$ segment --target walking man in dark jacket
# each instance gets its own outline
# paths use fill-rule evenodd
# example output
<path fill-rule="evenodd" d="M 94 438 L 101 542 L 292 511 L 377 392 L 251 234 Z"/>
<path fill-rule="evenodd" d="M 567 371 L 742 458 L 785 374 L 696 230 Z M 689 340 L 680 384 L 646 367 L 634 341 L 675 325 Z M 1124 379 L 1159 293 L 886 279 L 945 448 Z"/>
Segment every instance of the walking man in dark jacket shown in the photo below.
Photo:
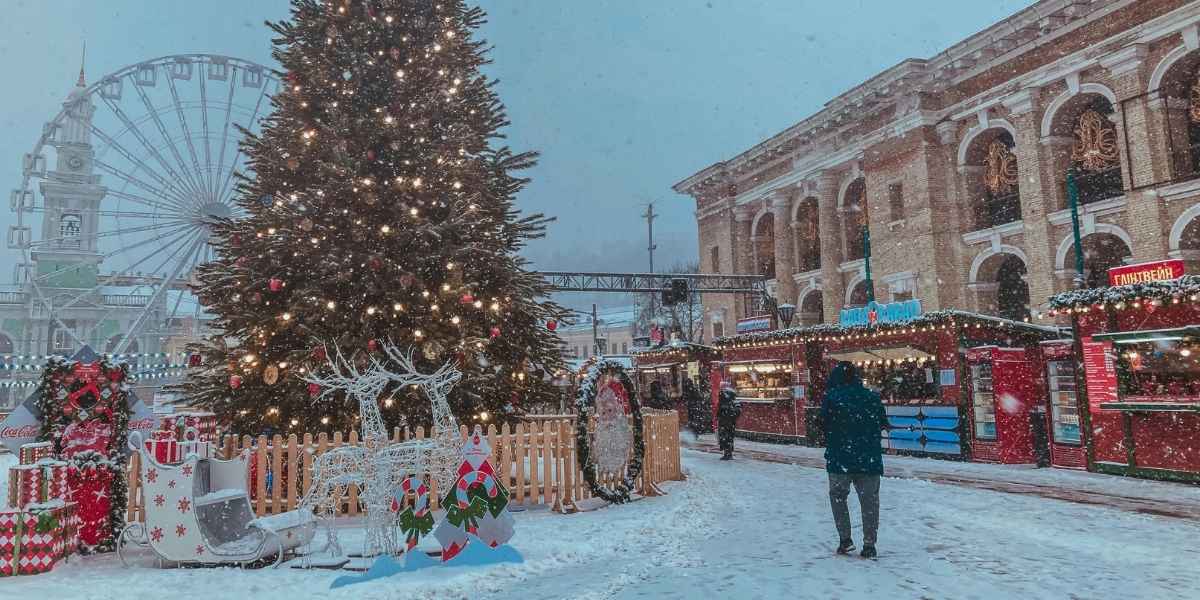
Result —
<path fill-rule="evenodd" d="M 723 453 L 722 460 L 731 460 L 733 456 L 734 433 L 736 428 L 736 423 L 742 410 L 736 399 L 736 392 L 731 388 L 726 387 L 720 392 L 718 402 L 718 439 L 720 448 Z"/>
<path fill-rule="evenodd" d="M 839 362 L 834 367 L 827 382 L 827 388 L 821 410 L 826 433 L 826 459 L 831 507 L 840 539 L 837 554 L 846 554 L 854 550 L 854 543 L 851 537 L 851 524 L 847 500 L 851 484 L 855 489 L 861 506 L 863 533 L 862 558 L 873 558 L 877 555 L 875 547 L 879 518 L 879 494 L 880 478 L 883 473 L 881 437 L 881 430 L 888 427 L 886 416 L 879 394 L 867 389 L 863 384 L 860 372 L 850 362 Z"/>

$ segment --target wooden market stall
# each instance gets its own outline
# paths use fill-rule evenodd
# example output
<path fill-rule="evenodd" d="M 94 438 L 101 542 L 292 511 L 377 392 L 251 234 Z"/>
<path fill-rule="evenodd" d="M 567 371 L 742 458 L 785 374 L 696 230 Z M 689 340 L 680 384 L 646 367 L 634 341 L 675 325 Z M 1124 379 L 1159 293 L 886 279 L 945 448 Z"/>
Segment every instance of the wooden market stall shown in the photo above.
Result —
<path fill-rule="evenodd" d="M 1090 470 L 1158 479 L 1200 481 L 1200 276 L 1184 275 L 1180 264 L 1171 279 L 1073 291 L 1054 296 L 1050 302 L 1052 314 L 1070 316 L 1080 338 L 1081 362 L 1083 366 L 1080 406 L 1084 441 Z M 1158 263 L 1136 266 L 1155 270 Z"/>
<path fill-rule="evenodd" d="M 651 383 L 658 382 L 668 397 L 671 406 L 657 407 L 678 411 L 681 427 L 688 423 L 688 407 L 683 395 L 684 380 L 689 379 L 695 384 L 701 397 L 715 400 L 714 390 L 718 389 L 713 383 L 712 366 L 718 356 L 717 350 L 710 346 L 688 343 L 680 343 L 664 347 L 635 351 L 633 355 L 633 376 L 638 389 L 639 396 L 644 406 L 649 406 Z"/>

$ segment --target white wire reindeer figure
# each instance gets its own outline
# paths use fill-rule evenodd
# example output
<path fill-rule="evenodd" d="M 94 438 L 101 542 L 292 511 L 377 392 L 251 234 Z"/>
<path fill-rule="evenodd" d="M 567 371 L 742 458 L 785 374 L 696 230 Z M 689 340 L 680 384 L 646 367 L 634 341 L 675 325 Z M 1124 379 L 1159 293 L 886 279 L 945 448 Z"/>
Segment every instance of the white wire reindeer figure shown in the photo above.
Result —
<path fill-rule="evenodd" d="M 300 502 L 301 509 L 314 510 L 324 519 L 329 552 L 341 555 L 341 550 L 333 525 L 340 500 L 352 484 L 358 486 L 360 499 L 367 505 L 366 539 L 363 551 L 365 556 L 381 553 L 395 554 L 401 546 L 395 538 L 390 506 L 401 483 L 408 475 L 424 476 L 427 472 L 442 490 L 453 484 L 460 459 L 461 436 L 459 426 L 445 398 L 462 375 L 450 361 L 431 374 L 421 374 L 413 365 L 411 348 L 404 354 L 389 341 L 380 345 L 388 361 L 399 366 L 399 372 L 390 371 L 387 364 L 372 355 L 365 370 L 361 370 L 335 345 L 332 353 L 325 347 L 329 373 L 308 372 L 302 379 L 323 388 L 318 400 L 342 391 L 358 402 L 362 429 L 361 445 L 337 447 L 314 458 L 313 483 Z M 410 385 L 421 386 L 431 403 L 434 426 L 427 439 L 390 442 L 379 407 L 380 398 L 388 388 L 399 389 Z"/>

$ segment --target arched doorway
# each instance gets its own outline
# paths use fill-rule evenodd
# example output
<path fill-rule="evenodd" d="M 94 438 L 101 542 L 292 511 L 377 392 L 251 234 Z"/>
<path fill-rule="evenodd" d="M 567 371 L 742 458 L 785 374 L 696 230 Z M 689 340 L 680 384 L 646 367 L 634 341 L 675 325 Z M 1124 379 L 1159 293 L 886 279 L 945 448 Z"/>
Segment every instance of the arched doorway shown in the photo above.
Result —
<path fill-rule="evenodd" d="M 1107 269 L 1125 264 L 1132 255 L 1130 248 L 1122 238 L 1114 233 L 1098 232 L 1085 236 L 1080 243 L 1083 249 L 1084 283 L 1087 288 L 1103 287 L 1108 285 Z M 1075 268 L 1075 253 L 1073 243 L 1065 255 L 1064 266 L 1068 272 L 1073 272 Z"/>
<path fill-rule="evenodd" d="M 1003 127 L 992 127 L 971 138 L 962 156 L 965 166 L 970 167 L 964 171 L 964 182 L 971 205 L 974 230 L 986 229 L 1022 219 L 1019 188 L 1019 175 L 1013 134 Z"/>
<path fill-rule="evenodd" d="M 807 197 L 798 204 L 795 218 L 796 230 L 797 263 L 799 272 L 806 272 L 821 269 L 820 240 L 820 227 L 818 205 L 817 199 L 813 197 Z"/>
<path fill-rule="evenodd" d="M 821 291 L 815 290 L 810 292 L 802 298 L 798 312 L 798 316 L 799 325 L 804 326 L 819 324 L 824 323 L 823 314 L 823 300 Z"/>
<path fill-rule="evenodd" d="M 843 246 L 846 250 L 845 261 L 864 259 L 864 248 L 863 231 L 869 222 L 868 209 L 865 194 L 865 178 L 859 177 L 849 184 L 844 193 L 840 207 L 843 226 Z"/>
<path fill-rule="evenodd" d="M 752 238 L 755 250 L 756 272 L 770 279 L 775 279 L 774 237 L 775 233 L 774 218 L 772 212 L 765 212 L 756 220 Z"/>

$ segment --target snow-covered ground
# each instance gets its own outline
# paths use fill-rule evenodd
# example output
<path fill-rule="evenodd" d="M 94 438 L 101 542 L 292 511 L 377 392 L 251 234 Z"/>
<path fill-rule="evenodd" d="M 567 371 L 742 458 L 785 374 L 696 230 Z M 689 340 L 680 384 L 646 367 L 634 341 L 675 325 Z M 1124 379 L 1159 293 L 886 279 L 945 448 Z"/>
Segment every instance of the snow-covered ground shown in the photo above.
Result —
<path fill-rule="evenodd" d="M 510 599 L 573 598 L 838 598 L 845 599 L 914 598 L 1049 598 L 1198 599 L 1195 556 L 1200 554 L 1200 523 L 1041 498 L 938 484 L 918 479 L 886 479 L 882 485 L 883 504 L 878 561 L 832 555 L 836 536 L 829 513 L 824 473 L 818 469 L 742 459 L 722 463 L 713 454 L 684 450 L 688 482 L 667 484 L 669 495 L 570 516 L 537 511 L 518 513 L 514 546 L 526 556 L 525 564 L 425 572 L 329 590 L 336 574 L 324 571 L 212 569 L 124 569 L 113 556 L 77 558 L 47 575 L 0 580 L 0 598 L 126 599 L 180 597 L 300 600 L 304 598 L 487 598 Z"/>

